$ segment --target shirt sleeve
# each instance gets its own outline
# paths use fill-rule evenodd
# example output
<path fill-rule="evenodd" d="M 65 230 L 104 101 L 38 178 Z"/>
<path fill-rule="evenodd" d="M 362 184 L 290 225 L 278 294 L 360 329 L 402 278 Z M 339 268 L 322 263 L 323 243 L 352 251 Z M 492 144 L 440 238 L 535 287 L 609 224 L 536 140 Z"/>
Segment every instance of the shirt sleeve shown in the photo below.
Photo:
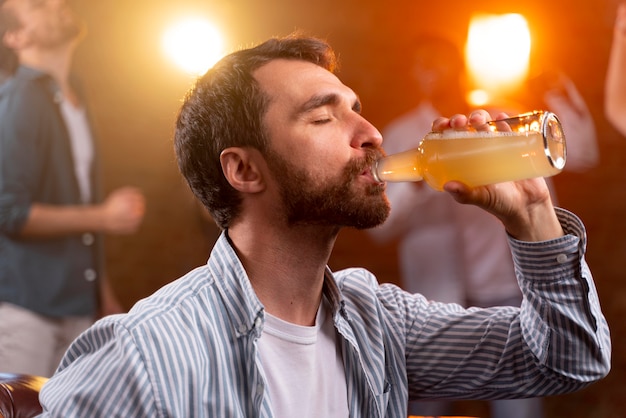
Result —
<path fill-rule="evenodd" d="M 27 85 L 22 89 L 16 89 L 6 93 L 0 102 L 0 232 L 10 235 L 18 233 L 26 221 L 32 201 L 32 193 L 39 185 L 41 170 L 43 166 L 43 156 L 47 151 L 40 142 L 42 121 L 38 119 L 45 117 L 42 109 L 43 103 L 48 103 L 50 99 L 44 96 L 33 86 Z"/>
<path fill-rule="evenodd" d="M 162 416 L 158 411 L 149 375 L 144 366 L 144 359 L 137 347 L 132 336 L 125 327 L 113 321 L 114 315 L 98 322 L 76 340 L 66 354 L 54 377 L 45 384 L 40 393 L 40 399 L 43 409 L 42 417 L 120 417 L 157 417 Z"/>
<path fill-rule="evenodd" d="M 552 371 L 582 382 L 590 382 L 607 373 L 610 367 L 611 340 L 607 322 L 602 313 L 595 285 L 589 268 L 584 258 L 586 250 L 586 235 L 581 221 L 570 212 L 557 208 L 557 214 L 567 237 L 537 244 L 510 239 L 518 280 L 524 296 L 520 314 L 522 334 L 526 343 L 543 365 Z"/>
<path fill-rule="evenodd" d="M 403 327 L 407 341 L 405 355 L 410 399 L 448 398 L 453 399 L 495 399 L 554 395 L 578 390 L 606 376 L 610 369 L 611 343 L 609 329 L 601 310 L 593 279 L 584 258 L 586 238 L 581 221 L 575 215 L 557 208 L 557 214 L 566 233 L 565 237 L 543 242 L 523 242 L 510 239 L 517 278 L 523 293 L 524 299 L 521 307 L 464 308 L 458 305 L 429 301 L 420 295 L 412 295 L 399 302 L 400 296 L 391 294 L 399 290 L 387 290 L 382 299 L 396 321 L 391 327 Z"/>

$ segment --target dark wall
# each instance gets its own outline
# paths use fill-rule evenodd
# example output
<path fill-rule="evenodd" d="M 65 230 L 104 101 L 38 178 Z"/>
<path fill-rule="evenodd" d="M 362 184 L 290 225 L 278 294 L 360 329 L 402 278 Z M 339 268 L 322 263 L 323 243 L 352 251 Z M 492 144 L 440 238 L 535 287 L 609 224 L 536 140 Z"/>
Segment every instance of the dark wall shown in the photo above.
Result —
<path fill-rule="evenodd" d="M 129 183 L 143 188 L 148 200 L 148 213 L 140 232 L 134 236 L 109 238 L 107 256 L 110 277 L 121 299 L 128 306 L 197 265 L 204 263 L 218 232 L 192 198 L 176 169 L 171 142 L 173 122 L 181 99 L 193 80 L 174 69 L 161 55 L 158 39 L 165 23 L 180 10 L 196 10 L 213 17 L 229 39 L 229 49 L 251 45 L 273 35 L 283 35 L 297 29 L 328 39 L 338 52 L 342 63 L 340 77 L 362 97 L 365 116 L 380 128 L 413 105 L 406 65 L 410 40 L 418 33 L 436 31 L 462 43 L 472 11 L 523 13 L 529 21 L 534 39 L 532 61 L 534 68 L 562 68 L 579 87 L 595 117 L 600 142 L 601 166 L 584 174 L 563 173 L 555 178 L 560 204 L 579 214 L 587 226 L 589 237 L 588 260 L 596 279 L 601 299 L 612 329 L 614 342 L 613 371 L 607 379 L 579 393 L 547 399 L 549 417 L 622 417 L 625 391 L 624 316 L 626 297 L 622 263 L 626 253 L 626 183 L 626 139 L 615 132 L 603 117 L 603 85 L 617 0 L 585 2 L 528 0 L 523 2 L 509 0 L 489 1 L 346 0 L 303 2 L 284 0 L 194 0 L 115 0 L 99 1 L 75 0 L 78 11 L 89 21 L 90 33 L 77 55 L 77 67 L 88 85 L 103 145 L 107 190 Z M 347 230 L 341 234 L 330 263 L 333 268 L 362 265 L 377 273 L 382 281 L 397 282 L 395 246 L 376 247 L 363 232 Z M 481 408 L 475 414 L 487 414 Z"/>

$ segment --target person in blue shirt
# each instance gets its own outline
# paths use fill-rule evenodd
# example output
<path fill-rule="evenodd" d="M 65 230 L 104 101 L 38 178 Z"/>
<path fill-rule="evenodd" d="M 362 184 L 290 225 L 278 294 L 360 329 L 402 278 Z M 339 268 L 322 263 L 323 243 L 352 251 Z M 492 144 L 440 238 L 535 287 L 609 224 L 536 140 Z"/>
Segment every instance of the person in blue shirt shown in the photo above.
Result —
<path fill-rule="evenodd" d="M 444 187 L 459 203 L 478 205 L 500 219 L 506 228 L 524 301 L 521 307 L 470 308 L 432 301 L 391 284 L 379 284 L 372 273 L 357 267 L 333 272 L 327 264 L 338 234 L 345 227 L 370 228 L 383 223 L 390 211 L 384 185 L 373 178 L 370 167 L 383 153 L 381 133 L 361 115 L 360 98 L 333 73 L 337 61 L 330 45 L 318 39 L 295 34 L 227 55 L 197 81 L 182 105 L 175 130 L 175 149 L 180 170 L 198 199 L 205 205 L 222 231 L 207 262 L 138 303 L 126 314 L 112 315 L 97 322 L 71 345 L 58 370 L 39 393 L 44 416 L 223 417 L 407 417 L 407 401 L 423 399 L 496 399 L 552 395 L 578 390 L 606 376 L 610 369 L 611 339 L 590 272 L 584 258 L 586 239 L 583 225 L 574 214 L 553 206 L 543 178 L 473 188 L 454 181 Z M 432 129 L 480 129 L 492 117 L 483 110 L 435 120 Z"/>
<path fill-rule="evenodd" d="M 0 38 L 7 53 L 5 58 L 16 57 L 19 67 L 7 66 L 9 77 L 0 88 L 0 371 L 49 376 L 55 371 L 69 343 L 99 316 L 124 311 L 104 274 L 104 256 L 101 233 L 130 234 L 138 229 L 146 209 L 143 194 L 133 186 L 116 189 L 103 201 L 100 182 L 98 150 L 83 96 L 71 73 L 72 54 L 85 32 L 85 25 L 63 0 L 5 0 L 0 2 Z"/>

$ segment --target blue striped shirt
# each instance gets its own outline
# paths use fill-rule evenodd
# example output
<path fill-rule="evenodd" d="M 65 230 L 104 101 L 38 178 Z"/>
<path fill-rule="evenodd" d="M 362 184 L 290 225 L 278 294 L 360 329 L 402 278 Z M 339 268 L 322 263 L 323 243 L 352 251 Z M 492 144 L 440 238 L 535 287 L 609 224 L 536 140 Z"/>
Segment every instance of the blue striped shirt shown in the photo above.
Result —
<path fill-rule="evenodd" d="M 480 309 L 432 302 L 419 295 L 408 294 L 393 284 L 378 284 L 374 276 L 364 269 L 349 269 L 326 274 L 324 293 L 331 306 L 344 360 L 350 417 L 406 417 L 408 400 L 441 398 L 486 399 L 552 395 L 578 390 L 605 376 L 610 368 L 611 343 L 608 327 L 602 314 L 592 278 L 584 259 L 585 232 L 581 222 L 571 212 L 557 211 L 567 236 L 537 244 L 510 240 L 518 280 L 524 294 L 523 306 Z M 40 398 L 44 408 L 43 417 L 272 417 L 272 413 L 257 346 L 264 322 L 264 311 L 225 233 L 216 244 L 207 263 L 136 304 L 128 314 L 111 316 L 99 321 L 72 344 L 58 370 L 42 390 Z"/>

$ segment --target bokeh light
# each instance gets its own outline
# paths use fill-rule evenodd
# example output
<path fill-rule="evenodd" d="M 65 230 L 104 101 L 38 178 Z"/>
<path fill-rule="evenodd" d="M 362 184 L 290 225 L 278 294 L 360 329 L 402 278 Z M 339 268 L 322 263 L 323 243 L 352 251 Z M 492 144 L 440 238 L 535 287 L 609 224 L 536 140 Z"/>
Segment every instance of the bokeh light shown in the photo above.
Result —
<path fill-rule="evenodd" d="M 525 80 L 528 73 L 531 44 L 530 32 L 527 21 L 522 15 L 510 13 L 501 15 L 481 14 L 472 17 L 469 28 L 466 47 L 466 63 L 473 86 L 491 97 L 504 96 L 519 87 Z"/>
<path fill-rule="evenodd" d="M 194 17 L 177 20 L 165 32 L 163 36 L 162 43 L 164 51 L 168 58 L 182 70 L 194 76 L 203 74 L 223 56 L 223 39 L 218 29 L 210 22 L 204 18 Z"/>

